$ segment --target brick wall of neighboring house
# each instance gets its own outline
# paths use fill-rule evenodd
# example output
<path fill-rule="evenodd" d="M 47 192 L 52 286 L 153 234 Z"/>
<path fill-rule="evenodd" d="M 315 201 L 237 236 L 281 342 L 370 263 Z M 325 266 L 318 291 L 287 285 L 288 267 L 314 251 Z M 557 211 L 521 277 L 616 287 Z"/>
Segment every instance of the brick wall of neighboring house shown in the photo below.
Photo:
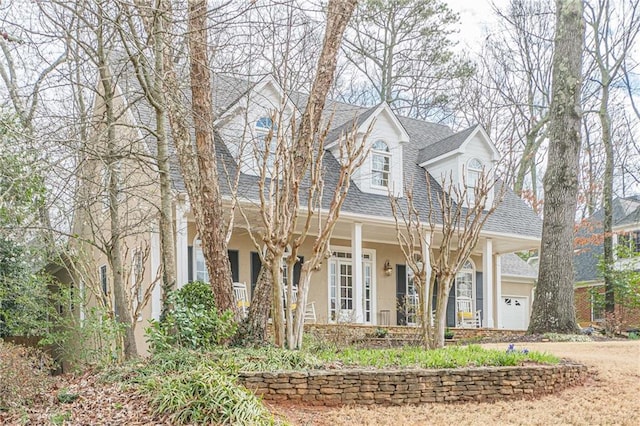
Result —
<path fill-rule="evenodd" d="M 592 322 L 591 303 L 591 291 L 592 287 L 581 287 L 575 289 L 575 298 L 576 316 L 577 320 L 580 325 L 585 326 Z"/>
<path fill-rule="evenodd" d="M 586 366 L 575 364 L 563 364 L 552 366 L 485 367 L 479 368 L 444 369 L 373 370 L 369 369 L 323 370 L 304 372 L 239 372 L 239 382 L 268 401 L 286 401 L 314 405 L 327 405 L 362 404 L 401 405 L 431 402 L 482 401 L 521 398 L 546 394 L 583 383 L 588 374 Z"/>
<path fill-rule="evenodd" d="M 597 289 L 600 293 L 604 292 L 604 287 L 601 285 L 594 287 L 581 287 L 575 289 L 575 301 L 577 321 L 583 326 L 587 325 L 594 322 L 592 316 L 591 297 L 592 289 Z M 623 329 L 636 328 L 640 328 L 640 309 L 636 308 L 630 308 L 619 305 L 616 305 L 616 315 L 621 321 Z"/>

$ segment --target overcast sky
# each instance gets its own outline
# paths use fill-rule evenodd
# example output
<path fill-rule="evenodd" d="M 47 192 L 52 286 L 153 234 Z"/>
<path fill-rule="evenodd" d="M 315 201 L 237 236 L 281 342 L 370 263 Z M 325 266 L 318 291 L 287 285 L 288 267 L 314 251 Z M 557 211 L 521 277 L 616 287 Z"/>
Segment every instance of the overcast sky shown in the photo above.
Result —
<path fill-rule="evenodd" d="M 459 39 L 462 48 L 466 48 L 478 51 L 482 40 L 486 34 L 486 30 L 491 28 L 492 24 L 496 19 L 492 10 L 492 3 L 501 8 L 508 4 L 509 0 L 445 0 L 451 9 L 460 14 L 460 28 Z"/>

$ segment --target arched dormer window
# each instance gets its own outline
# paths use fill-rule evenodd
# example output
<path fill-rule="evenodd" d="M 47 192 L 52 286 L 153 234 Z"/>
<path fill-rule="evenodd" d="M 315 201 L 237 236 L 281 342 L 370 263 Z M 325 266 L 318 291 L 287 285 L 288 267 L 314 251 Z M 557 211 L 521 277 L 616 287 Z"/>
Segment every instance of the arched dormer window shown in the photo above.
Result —
<path fill-rule="evenodd" d="M 269 170 L 274 166 L 275 162 L 277 146 L 277 132 L 278 128 L 276 123 L 269 117 L 262 117 L 257 120 L 255 125 L 256 135 L 256 156 L 258 167 L 261 167 L 266 155 L 266 165 Z M 272 133 L 267 145 L 267 140 L 269 137 L 270 130 Z M 267 146 L 268 148 L 268 154 L 267 151 Z"/>
<path fill-rule="evenodd" d="M 467 195 L 468 200 L 470 205 L 475 202 L 475 189 L 477 185 L 480 180 L 483 169 L 483 165 L 481 161 L 476 158 L 472 158 L 467 165 L 466 177 Z"/>
<path fill-rule="evenodd" d="M 380 187 L 389 188 L 390 174 L 391 154 L 388 146 L 384 141 L 378 140 L 372 144 L 372 162 L 371 173 L 372 179 L 371 184 L 375 187 Z"/>

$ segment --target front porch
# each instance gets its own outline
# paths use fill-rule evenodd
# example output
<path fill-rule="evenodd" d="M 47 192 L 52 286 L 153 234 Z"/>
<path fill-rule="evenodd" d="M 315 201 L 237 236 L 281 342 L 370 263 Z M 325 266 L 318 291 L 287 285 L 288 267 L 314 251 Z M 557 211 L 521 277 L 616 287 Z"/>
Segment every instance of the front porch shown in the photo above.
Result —
<path fill-rule="evenodd" d="M 316 324 L 351 324 L 387 327 L 416 325 L 416 306 L 421 296 L 413 284 L 413 276 L 397 243 L 394 220 L 356 218 L 345 217 L 336 225 L 331 242 L 331 255 L 313 276 L 307 302 L 314 303 Z M 503 293 L 503 277 L 501 273 L 501 254 L 536 245 L 531 241 L 500 235 L 483 235 L 464 268 L 459 274 L 449 296 L 447 312 L 447 326 L 453 328 L 460 325 L 461 320 L 465 320 L 468 327 L 497 328 L 512 328 L 509 323 L 503 324 L 503 314 L 506 319 L 508 311 L 500 312 L 504 297 L 516 296 L 528 297 L 527 306 L 531 306 L 528 290 L 520 283 L 507 282 Z M 179 287 L 190 281 L 208 277 L 192 216 L 187 210 L 177 209 L 176 217 L 177 273 Z M 261 265 L 258 254 L 242 223 L 237 223 L 228 247 L 234 282 L 244 283 L 250 303 Z M 310 253 L 313 238 L 309 238 L 300 250 L 300 260 Z M 294 284 L 299 279 L 299 263 L 294 269 Z M 159 305 L 159 294 L 154 294 L 155 298 Z M 159 309 L 154 309 L 155 316 L 159 314 Z M 433 244 L 439 244 L 437 235 Z"/>

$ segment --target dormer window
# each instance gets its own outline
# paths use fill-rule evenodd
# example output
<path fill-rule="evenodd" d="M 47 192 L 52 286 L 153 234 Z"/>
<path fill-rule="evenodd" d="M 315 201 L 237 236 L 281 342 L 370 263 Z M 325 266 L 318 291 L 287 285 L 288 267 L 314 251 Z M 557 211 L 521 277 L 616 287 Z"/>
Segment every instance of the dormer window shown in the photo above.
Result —
<path fill-rule="evenodd" d="M 467 189 L 467 196 L 470 206 L 475 200 L 475 189 L 477 185 L 481 178 L 481 175 L 483 171 L 483 166 L 481 161 L 477 158 L 473 158 L 468 162 L 467 169 L 466 183 Z"/>
<path fill-rule="evenodd" d="M 267 170 L 271 170 L 275 163 L 277 147 L 277 138 L 276 134 L 278 128 L 271 118 L 267 117 L 262 117 L 257 120 L 255 127 L 256 133 L 256 150 L 257 164 L 259 168 L 261 168 L 266 156 L 266 164 Z"/>
<path fill-rule="evenodd" d="M 388 145 L 384 142 L 379 140 L 372 144 L 372 167 L 371 172 L 372 180 L 371 182 L 373 187 L 381 187 L 388 188 L 389 186 L 391 155 Z"/>

